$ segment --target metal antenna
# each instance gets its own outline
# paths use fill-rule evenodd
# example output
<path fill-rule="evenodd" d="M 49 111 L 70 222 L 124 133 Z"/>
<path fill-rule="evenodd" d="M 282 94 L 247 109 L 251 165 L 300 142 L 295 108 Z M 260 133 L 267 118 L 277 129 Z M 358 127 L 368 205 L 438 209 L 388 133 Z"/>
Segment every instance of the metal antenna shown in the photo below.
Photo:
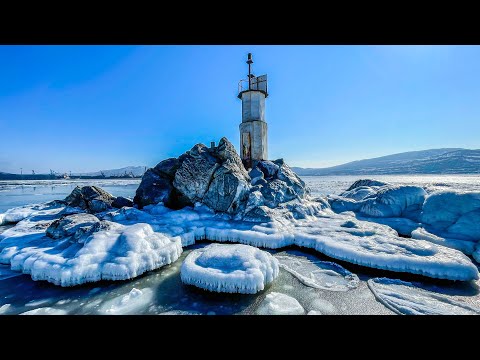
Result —
<path fill-rule="evenodd" d="M 248 64 L 249 72 L 248 76 L 249 84 L 249 88 L 247 89 L 251 90 L 251 64 L 253 63 L 252 54 L 253 53 L 248 53 L 248 58 L 246 62 Z"/>

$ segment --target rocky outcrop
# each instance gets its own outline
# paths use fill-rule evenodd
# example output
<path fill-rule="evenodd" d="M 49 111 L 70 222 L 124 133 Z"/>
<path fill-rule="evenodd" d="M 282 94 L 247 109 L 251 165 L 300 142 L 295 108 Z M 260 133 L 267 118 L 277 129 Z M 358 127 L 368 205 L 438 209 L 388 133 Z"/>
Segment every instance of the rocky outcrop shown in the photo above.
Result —
<path fill-rule="evenodd" d="M 111 209 L 112 205 L 116 198 L 110 194 L 102 189 L 96 186 L 84 186 L 82 187 L 78 186 L 63 200 L 68 206 L 82 208 L 80 209 L 86 210 L 90 213 L 97 213 L 105 211 Z"/>
<path fill-rule="evenodd" d="M 89 214 L 83 213 L 75 214 L 63 216 L 59 219 L 56 220 L 47 228 L 46 233 L 47 236 L 53 239 L 60 239 L 68 237 L 73 236 L 78 239 L 84 234 L 88 233 L 93 230 L 93 226 L 100 223 L 100 221 L 96 216 Z"/>
<path fill-rule="evenodd" d="M 198 202 L 206 205 L 217 212 L 249 218 L 255 217 L 265 219 L 273 217 L 271 209 L 276 209 L 280 204 L 304 199 L 307 192 L 305 184 L 288 166 L 282 159 L 271 161 L 266 160 L 254 162 L 252 170 L 248 173 L 234 147 L 226 138 L 222 138 L 217 147 L 209 148 L 202 144 L 198 144 L 178 158 L 166 159 L 146 172 L 134 198 L 134 203 L 140 208 L 152 204 L 162 202 L 168 207 L 175 209 L 191 206 Z"/>
<path fill-rule="evenodd" d="M 120 197 L 116 197 L 114 201 L 112 203 L 112 207 L 119 208 L 119 209 L 126 206 L 127 207 L 133 207 L 133 201 L 127 198 L 126 198 L 119 196 Z"/>

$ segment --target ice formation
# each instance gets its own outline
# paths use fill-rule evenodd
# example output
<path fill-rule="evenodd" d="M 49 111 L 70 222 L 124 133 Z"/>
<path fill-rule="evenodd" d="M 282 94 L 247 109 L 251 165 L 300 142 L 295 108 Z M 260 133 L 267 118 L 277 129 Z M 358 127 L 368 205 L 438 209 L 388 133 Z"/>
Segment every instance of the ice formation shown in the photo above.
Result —
<path fill-rule="evenodd" d="M 187 246 L 204 239 L 221 242 L 231 242 L 265 248 L 276 249 L 292 245 L 314 249 L 330 257 L 365 266 L 393 271 L 406 272 L 437 278 L 468 281 L 478 278 L 478 270 L 468 257 L 458 251 L 423 240 L 400 238 L 396 231 L 387 226 L 359 220 L 349 215 L 335 214 L 327 209 L 317 216 L 309 216 L 304 219 L 280 219 L 266 223 L 249 221 L 236 221 L 226 214 L 215 214 L 212 210 L 201 204 L 179 210 L 168 209 L 162 204 L 146 206 L 143 210 L 127 207 L 106 213 L 95 215 L 101 220 L 95 231 L 83 233 L 78 239 L 73 236 L 56 240 L 45 236 L 45 230 L 59 214 L 44 216 L 34 212 L 13 227 L 0 234 L 0 263 L 11 265 L 12 270 L 30 274 L 34 280 L 45 280 L 65 286 L 69 286 L 102 279 L 116 280 L 133 278 L 148 270 L 152 270 L 175 261 L 182 251 L 182 246 Z"/>
<path fill-rule="evenodd" d="M 181 268 L 181 280 L 186 284 L 193 285 L 211 291 L 220 292 L 253 294 L 262 290 L 277 277 L 279 272 L 278 261 L 273 256 L 266 252 L 252 246 L 236 244 L 234 245 L 216 244 L 212 244 L 204 248 L 193 250 L 186 258 Z"/>
<path fill-rule="evenodd" d="M 443 191 L 431 194 L 426 200 L 422 210 L 421 222 L 427 225 L 427 230 L 434 233 L 439 236 L 477 242 L 480 241 L 480 192 Z"/>
<path fill-rule="evenodd" d="M 132 288 L 129 293 L 122 295 L 116 297 L 107 301 L 102 305 L 100 309 L 100 313 L 111 315 L 122 315 L 133 314 L 137 313 L 139 309 L 143 308 L 150 303 L 154 295 L 153 289 L 148 288 L 140 289 Z"/>
<path fill-rule="evenodd" d="M 319 261 L 312 261 L 305 257 L 296 256 L 289 254 L 288 256 L 280 255 L 275 255 L 279 262 L 280 267 L 289 272 L 296 277 L 303 283 L 308 286 L 321 289 L 335 291 L 346 291 L 358 287 L 359 281 L 358 277 L 339 265 L 331 262 Z"/>
<path fill-rule="evenodd" d="M 280 293 L 276 292 L 272 292 L 267 294 L 265 298 L 259 306 L 256 313 L 260 315 L 304 315 L 305 311 L 301 305 L 296 299 L 285 294 Z"/>
<path fill-rule="evenodd" d="M 42 307 L 35 309 L 21 313 L 20 315 L 65 315 L 69 314 L 65 310 L 48 307 Z"/>
<path fill-rule="evenodd" d="M 22 222 L 15 227 L 10 229 L 0 235 L 0 263 L 11 265 L 11 269 L 31 275 L 33 280 L 45 280 L 57 285 L 70 286 L 102 280 L 123 280 L 133 278 L 143 273 L 171 263 L 178 259 L 182 251 L 180 237 L 168 237 L 161 233 L 155 232 L 149 224 L 139 223 L 129 226 L 113 223 L 107 228 L 91 234 L 81 242 L 72 242 L 70 238 L 55 240 L 45 237 L 44 232 L 33 232 L 22 235 Z"/>
<path fill-rule="evenodd" d="M 377 299 L 387 307 L 398 314 L 413 315 L 476 315 L 480 314 L 480 309 L 471 306 L 463 302 L 451 299 L 446 296 L 416 287 L 412 283 L 399 280 L 384 278 L 375 278 L 368 280 L 368 285 Z"/>
<path fill-rule="evenodd" d="M 331 195 L 328 199 L 332 209 L 337 213 L 348 212 L 354 212 L 358 219 L 376 222 L 390 226 L 401 234 L 417 239 L 421 239 L 459 250 L 468 255 L 474 253 L 475 246 L 480 240 L 480 192 L 452 191 L 436 191 L 428 195 L 423 188 L 412 186 L 396 186 L 388 184 L 380 185 L 370 180 L 361 180 L 352 185 L 349 189 L 338 196 Z"/>

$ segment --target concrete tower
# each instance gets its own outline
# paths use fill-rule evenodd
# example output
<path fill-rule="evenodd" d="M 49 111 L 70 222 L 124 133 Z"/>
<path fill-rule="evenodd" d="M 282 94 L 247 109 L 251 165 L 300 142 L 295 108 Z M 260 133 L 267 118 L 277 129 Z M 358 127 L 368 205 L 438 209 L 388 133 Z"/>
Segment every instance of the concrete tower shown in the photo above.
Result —
<path fill-rule="evenodd" d="M 267 75 L 256 76 L 251 73 L 251 65 L 253 62 L 251 53 L 249 52 L 247 62 L 249 68 L 248 79 L 239 81 L 239 92 L 238 96 L 242 101 L 242 121 L 239 127 L 240 131 L 240 152 L 241 158 L 246 169 L 252 168 L 252 161 L 268 160 L 267 128 L 267 124 L 265 120 L 265 100 L 268 96 L 267 87 Z"/>

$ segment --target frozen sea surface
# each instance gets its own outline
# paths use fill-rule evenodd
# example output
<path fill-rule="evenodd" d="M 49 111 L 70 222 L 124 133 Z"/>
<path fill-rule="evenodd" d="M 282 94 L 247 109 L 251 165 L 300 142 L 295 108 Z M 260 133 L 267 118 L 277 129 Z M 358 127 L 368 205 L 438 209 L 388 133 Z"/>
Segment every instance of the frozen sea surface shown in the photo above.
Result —
<path fill-rule="evenodd" d="M 48 201 L 65 198 L 77 186 L 93 185 L 98 186 L 116 196 L 121 196 L 133 198 L 140 182 L 140 179 L 94 180 L 36 180 L 22 181 L 18 180 L 10 181 L 0 181 L 0 214 L 11 208 L 36 203 L 48 202 Z"/>
<path fill-rule="evenodd" d="M 465 191 L 480 191 L 480 175 L 475 175 L 360 175 L 338 176 L 303 176 L 302 179 L 311 190 L 313 196 L 333 194 L 337 195 L 344 191 L 357 180 L 362 179 L 373 179 L 397 185 L 414 185 L 424 187 L 429 192 L 443 190 L 449 190 L 453 189 Z"/>

